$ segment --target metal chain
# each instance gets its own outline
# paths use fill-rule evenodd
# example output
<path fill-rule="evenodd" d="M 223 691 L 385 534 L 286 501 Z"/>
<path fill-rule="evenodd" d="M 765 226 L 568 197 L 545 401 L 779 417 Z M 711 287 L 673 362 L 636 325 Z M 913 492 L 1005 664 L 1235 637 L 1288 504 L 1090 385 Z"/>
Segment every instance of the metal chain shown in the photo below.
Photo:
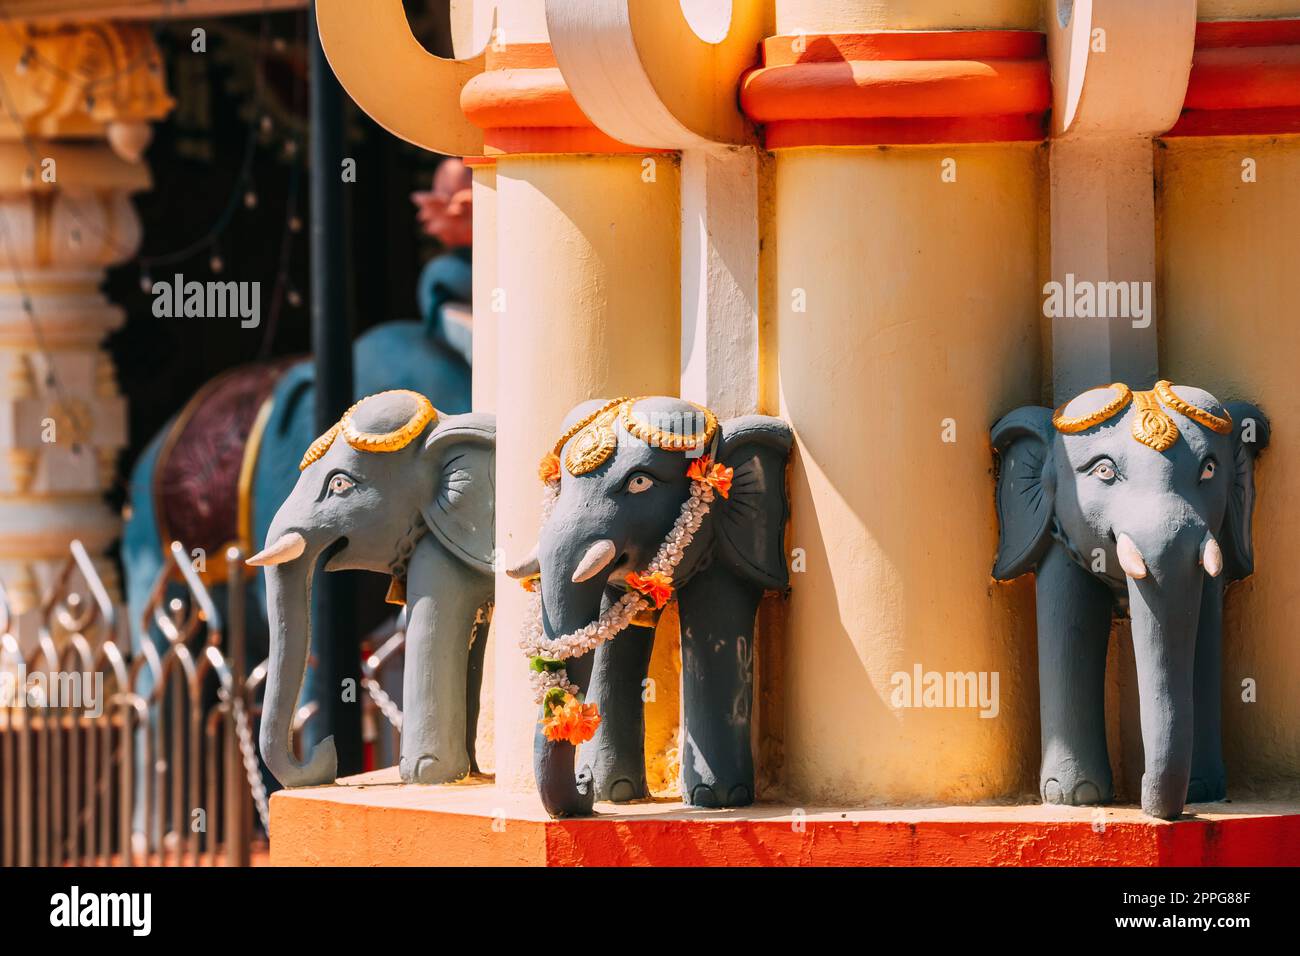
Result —
<path fill-rule="evenodd" d="M 235 698 L 223 687 L 220 694 L 227 702 L 232 703 L 238 740 L 249 788 L 265 832 L 269 834 L 269 812 L 265 785 L 261 775 L 249 724 L 242 700 Z"/>
<path fill-rule="evenodd" d="M 363 685 L 382 713 L 395 730 L 401 731 L 403 723 L 403 714 L 396 704 L 373 677 L 363 677 L 362 681 Z"/>

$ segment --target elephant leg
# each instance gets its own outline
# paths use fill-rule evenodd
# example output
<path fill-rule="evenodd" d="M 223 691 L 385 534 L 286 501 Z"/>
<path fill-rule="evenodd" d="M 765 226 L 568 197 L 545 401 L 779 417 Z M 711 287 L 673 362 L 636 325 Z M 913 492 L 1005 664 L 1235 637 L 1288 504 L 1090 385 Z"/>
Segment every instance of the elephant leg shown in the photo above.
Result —
<path fill-rule="evenodd" d="M 481 772 L 476 757 L 477 729 L 481 706 L 481 694 L 485 654 L 492 613 L 492 604 L 485 605 L 476 612 L 475 622 L 471 629 L 466 688 L 466 748 L 469 756 L 471 773 Z"/>
<path fill-rule="evenodd" d="M 1193 748 L 1191 772 L 1187 801 L 1191 803 L 1218 801 L 1226 798 L 1226 775 L 1222 757 L 1221 728 L 1222 619 L 1224 584 L 1221 576 L 1205 580 L 1203 587 L 1196 643 L 1193 679 Z"/>
<path fill-rule="evenodd" d="M 699 573 L 679 594 L 683 679 L 683 737 L 681 762 L 683 801 L 691 805 L 709 807 L 746 806 L 754 800 L 754 772 L 750 731 L 753 693 L 753 643 L 755 619 L 762 589 L 743 582 L 718 562 Z"/>
<path fill-rule="evenodd" d="M 467 568 L 459 559 L 449 554 L 432 535 L 427 535 L 418 543 L 408 566 L 407 587 L 408 612 L 403 689 L 403 722 L 399 768 L 404 783 L 447 783 L 465 776 L 470 771 L 470 758 L 466 747 L 467 729 L 466 693 L 470 652 L 470 635 L 477 610 L 491 597 L 492 579 Z"/>
<path fill-rule="evenodd" d="M 596 650 L 586 700 L 597 705 L 601 718 L 600 726 L 592 740 L 582 746 L 578 756 L 579 775 L 588 771 L 595 782 L 596 799 L 623 802 L 648 797 L 644 752 L 645 729 L 643 693 L 656 631 L 653 627 L 629 626 L 625 631 Z"/>
<path fill-rule="evenodd" d="M 1040 795 L 1045 804 L 1094 805 L 1114 799 L 1113 782 L 1107 751 L 1104 710 L 1104 689 L 1107 648 L 1114 600 L 1107 586 L 1079 566 L 1059 544 L 1053 544 L 1037 569 L 1036 580 L 1042 766 L 1040 772 Z"/>

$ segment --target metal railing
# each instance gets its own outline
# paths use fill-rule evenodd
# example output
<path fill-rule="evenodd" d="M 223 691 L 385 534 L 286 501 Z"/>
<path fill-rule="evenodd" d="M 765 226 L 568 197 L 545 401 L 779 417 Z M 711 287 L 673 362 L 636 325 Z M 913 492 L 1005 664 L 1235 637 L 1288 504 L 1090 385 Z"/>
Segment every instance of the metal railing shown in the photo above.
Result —
<path fill-rule="evenodd" d="M 267 791 L 255 742 L 268 666 L 264 659 L 247 673 L 245 555 L 236 548 L 228 549 L 225 611 L 217 606 L 182 543 L 173 542 L 142 615 L 142 629 L 163 635 L 161 645 L 147 639 L 133 656 L 124 620 L 81 541 L 75 541 L 41 604 L 35 647 L 21 651 L 4 587 L 0 581 L 0 866 L 249 865 L 254 849 L 269 830 Z M 384 670 L 402 662 L 405 634 L 400 622 L 368 636 L 362 667 L 364 717 L 374 736 L 392 734 L 383 751 L 396 755 L 403 714 L 383 688 Z M 295 748 L 301 752 L 303 732 L 319 708 L 310 702 L 299 708 L 294 723 Z"/>
<path fill-rule="evenodd" d="M 266 793 L 254 744 L 261 680 L 245 678 L 243 554 L 232 548 L 225 556 L 229 566 L 227 616 L 223 617 L 180 544 L 174 542 L 144 614 L 166 640 L 160 648 L 147 639 L 132 659 L 121 618 L 84 546 L 76 541 L 40 606 L 40 628 L 34 648 L 24 654 L 10 627 L 12 617 L 0 585 L 0 671 L 9 692 L 0 696 L 0 865 L 249 865 L 253 844 L 255 811 L 266 821 Z"/>

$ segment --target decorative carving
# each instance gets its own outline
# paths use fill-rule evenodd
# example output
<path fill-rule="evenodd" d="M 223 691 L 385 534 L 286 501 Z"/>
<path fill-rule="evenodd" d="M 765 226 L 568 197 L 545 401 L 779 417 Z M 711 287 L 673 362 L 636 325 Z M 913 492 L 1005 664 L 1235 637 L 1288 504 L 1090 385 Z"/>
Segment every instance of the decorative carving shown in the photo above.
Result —
<path fill-rule="evenodd" d="M 29 449 L 11 448 L 6 453 L 11 482 L 17 493 L 26 493 L 30 491 L 33 483 L 39 459 L 37 452 Z"/>
<path fill-rule="evenodd" d="M 600 467 L 610 456 L 617 446 L 617 434 L 614 427 L 617 419 L 617 409 L 606 409 L 574 436 L 565 455 L 564 463 L 570 474 L 577 476 L 589 473 Z"/>
<path fill-rule="evenodd" d="M 1132 390 L 1124 383 L 1113 383 L 1107 386 L 1118 394 L 1112 400 L 1095 411 L 1086 415 L 1067 418 L 1064 413 L 1068 403 L 1057 409 L 1053 416 L 1052 423 L 1057 430 L 1066 434 L 1071 434 L 1084 431 L 1109 419 L 1128 405 L 1132 398 Z"/>
<path fill-rule="evenodd" d="M 95 417 L 90 405 L 80 397 L 71 396 L 64 398 L 56 398 L 47 406 L 44 416 L 54 422 L 57 441 L 84 444 L 90 439 L 94 431 Z"/>
<path fill-rule="evenodd" d="M 22 84 L 11 84 L 12 110 L 0 119 L 0 134 L 10 139 L 22 134 L 46 137 L 106 134 L 111 123 L 127 124 L 162 119 L 174 105 L 165 88 L 160 55 L 147 23 L 100 22 L 51 26 L 27 23 L 19 24 L 0 51 L 0 69 L 23 76 Z M 129 126 L 120 128 L 115 147 L 139 145 Z M 15 129 L 14 117 L 21 123 L 21 129 Z"/>
<path fill-rule="evenodd" d="M 1074 400 L 1058 408 L 1052 416 L 1052 425 L 1062 434 L 1077 434 L 1112 419 L 1132 401 L 1137 408 L 1131 427 L 1133 438 L 1158 451 L 1164 452 L 1175 444 L 1179 436 L 1179 429 L 1165 409 L 1169 408 L 1219 434 L 1230 434 L 1233 427 L 1231 416 L 1226 414 L 1221 416 L 1186 401 L 1177 395 L 1169 381 L 1161 379 L 1151 391 L 1134 392 L 1124 383 L 1113 383 L 1107 387 L 1117 393 L 1113 399 L 1094 411 L 1080 416 L 1067 417 L 1065 413 Z"/>
<path fill-rule="evenodd" d="M 20 401 L 36 397 L 36 384 L 31 364 L 27 356 L 19 354 L 13 356 L 8 364 L 3 380 L 3 384 L 0 388 L 0 394 L 12 401 Z"/>
<path fill-rule="evenodd" d="M 362 432 L 354 423 L 353 417 L 360 402 L 346 412 L 340 422 L 340 432 L 349 445 L 358 450 L 370 452 L 393 452 L 404 448 L 420 434 L 432 422 L 436 422 L 439 416 L 435 408 L 425 396 L 408 390 L 393 390 L 382 394 L 397 400 L 403 398 L 414 403 L 414 409 L 407 421 L 397 428 L 385 433 Z"/>
<path fill-rule="evenodd" d="M 715 415 L 709 409 L 695 403 L 688 403 L 704 418 L 705 426 L 703 432 L 688 434 L 663 429 L 651 423 L 644 423 L 634 415 L 633 410 L 639 399 L 633 399 L 622 405 L 622 420 L 629 433 L 653 446 L 676 451 L 699 450 L 707 446 L 716 433 L 718 423 Z"/>
<path fill-rule="evenodd" d="M 1154 392 L 1144 391 L 1135 394 L 1134 399 L 1136 407 L 1132 425 L 1133 438 L 1157 451 L 1162 452 L 1173 446 L 1179 436 L 1177 425 L 1161 407 Z"/>
<path fill-rule="evenodd" d="M 1233 423 L 1230 415 L 1219 416 L 1185 401 L 1174 392 L 1171 383 L 1166 380 L 1160 380 L 1154 387 L 1154 391 L 1164 405 L 1203 425 L 1219 434 L 1228 434 L 1232 431 Z"/>
<path fill-rule="evenodd" d="M 363 432 L 355 424 L 352 418 L 362 403 L 355 403 L 335 425 L 313 442 L 300 462 L 299 471 L 304 470 L 328 451 L 337 436 L 342 435 L 349 445 L 360 451 L 380 453 L 402 450 L 431 424 L 438 422 L 439 414 L 426 397 L 410 390 L 398 389 L 377 394 L 388 397 L 389 404 L 405 402 L 409 406 L 413 406 L 408 419 L 395 429 L 381 433 Z"/>

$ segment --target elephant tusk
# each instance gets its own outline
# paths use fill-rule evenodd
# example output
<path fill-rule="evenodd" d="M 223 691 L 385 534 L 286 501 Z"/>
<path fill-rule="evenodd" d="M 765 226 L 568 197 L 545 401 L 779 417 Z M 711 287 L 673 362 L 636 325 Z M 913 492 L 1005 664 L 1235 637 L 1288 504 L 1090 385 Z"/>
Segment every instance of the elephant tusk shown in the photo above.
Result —
<path fill-rule="evenodd" d="M 283 535 L 258 553 L 246 559 L 246 564 L 254 567 L 280 565 L 296 559 L 304 553 L 306 545 L 305 540 L 302 535 L 296 532 L 290 532 Z"/>
<path fill-rule="evenodd" d="M 1137 546 L 1127 534 L 1122 533 L 1117 536 L 1117 547 L 1118 557 L 1122 568 L 1129 577 L 1136 579 L 1142 579 L 1146 577 L 1148 572 L 1143 556 Z"/>
<path fill-rule="evenodd" d="M 613 541 L 608 539 L 601 539 L 592 544 L 574 571 L 571 579 L 573 583 L 580 583 L 590 579 L 610 564 L 617 554 L 617 548 Z"/>
<path fill-rule="evenodd" d="M 531 553 L 520 562 L 508 568 L 506 574 L 513 579 L 522 580 L 540 575 L 540 566 L 537 549 L 535 546 Z"/>
<path fill-rule="evenodd" d="M 1219 545 L 1211 533 L 1207 532 L 1201 546 L 1201 563 L 1207 573 L 1212 577 L 1217 577 L 1223 570 L 1223 556 Z"/>

